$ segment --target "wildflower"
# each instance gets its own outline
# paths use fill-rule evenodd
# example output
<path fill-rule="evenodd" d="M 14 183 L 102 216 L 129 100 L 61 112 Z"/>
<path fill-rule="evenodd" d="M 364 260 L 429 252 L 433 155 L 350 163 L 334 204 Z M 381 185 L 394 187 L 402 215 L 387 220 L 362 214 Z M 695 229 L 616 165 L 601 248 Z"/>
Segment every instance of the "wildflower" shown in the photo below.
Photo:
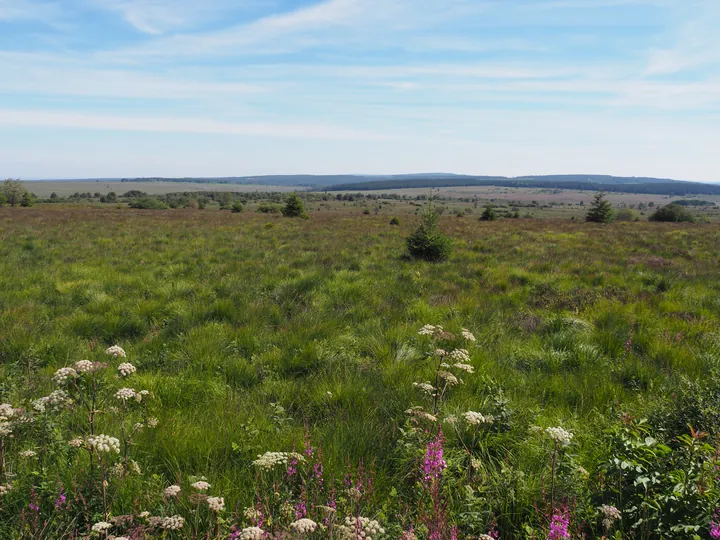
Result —
<path fill-rule="evenodd" d="M 92 372 L 96 370 L 96 364 L 88 360 L 80 360 L 74 364 L 74 366 L 76 373 L 87 373 Z"/>
<path fill-rule="evenodd" d="M 249 527 L 242 530 L 239 537 L 239 540 L 261 540 L 265 539 L 265 531 L 258 527 Z"/>
<path fill-rule="evenodd" d="M 460 370 L 464 371 L 468 373 L 474 373 L 474 368 L 472 365 L 458 362 L 459 363 L 455 363 L 453 367 Z"/>
<path fill-rule="evenodd" d="M 469 352 L 464 349 L 456 349 L 449 353 L 448 358 L 453 361 L 458 362 L 469 363 L 470 359 Z"/>
<path fill-rule="evenodd" d="M 117 345 L 114 345 L 106 349 L 105 353 L 113 357 L 119 357 L 117 356 L 124 358 L 126 357 L 126 353 L 122 348 Z"/>
<path fill-rule="evenodd" d="M 75 369 L 67 367 L 65 367 L 57 370 L 52 378 L 53 382 L 59 385 L 65 384 L 69 379 L 73 379 L 77 377 L 77 373 Z"/>
<path fill-rule="evenodd" d="M 548 538 L 548 540 L 558 540 L 569 539 L 570 535 L 568 531 L 569 519 L 567 515 L 563 514 L 556 514 L 552 516 Z"/>
<path fill-rule="evenodd" d="M 495 540 L 493 537 L 487 534 L 481 534 L 478 538 L 478 540 Z"/>
<path fill-rule="evenodd" d="M 160 527 L 167 530 L 178 530 L 184 527 L 185 522 L 184 518 L 178 515 L 173 516 L 164 518 L 160 524 Z"/>
<path fill-rule="evenodd" d="M 437 422 L 437 417 L 423 410 L 422 406 L 416 406 L 404 411 L 409 415 L 419 419 L 427 420 L 431 422 Z"/>
<path fill-rule="evenodd" d="M 420 383 L 415 382 L 414 384 L 413 382 L 413 387 L 417 388 L 429 395 L 434 395 L 435 391 L 436 391 L 435 387 L 431 385 L 432 384 L 426 382 Z"/>
<path fill-rule="evenodd" d="M 148 518 L 150 516 L 150 512 L 146 511 L 144 511 L 139 514 L 138 515 L 139 518 L 144 519 Z"/>
<path fill-rule="evenodd" d="M 85 443 L 84 439 L 78 438 L 74 438 L 68 442 L 69 446 L 76 448 L 82 447 Z"/>
<path fill-rule="evenodd" d="M 560 427 L 549 427 L 545 429 L 545 433 L 553 440 L 557 443 L 563 446 L 569 445 L 574 435 L 571 433 Z"/>
<path fill-rule="evenodd" d="M 103 532 L 109 529 L 113 526 L 112 524 L 107 522 L 102 521 L 95 523 L 92 527 L 92 531 L 97 532 Z"/>
<path fill-rule="evenodd" d="M 418 333 L 420 335 L 430 335 L 430 336 L 434 335 L 437 331 L 442 331 L 442 327 L 430 325 L 429 324 L 424 326 L 423 326 Z"/>
<path fill-rule="evenodd" d="M 6 485 L 0 485 L 0 497 L 5 495 L 6 494 L 10 491 L 12 487 L 11 484 L 7 483 Z"/>
<path fill-rule="evenodd" d="M 0 404 L 0 421 L 6 421 L 13 417 L 15 413 L 14 409 L 13 409 L 12 405 L 5 403 Z"/>
<path fill-rule="evenodd" d="M 0 438 L 5 437 L 11 434 L 12 432 L 12 425 L 8 422 L 1 419 L 0 420 Z"/>
<path fill-rule="evenodd" d="M 111 467 L 110 472 L 111 476 L 118 478 L 123 478 L 125 475 L 125 468 L 123 464 L 124 463 L 119 462 L 117 463 Z"/>
<path fill-rule="evenodd" d="M 200 480 L 192 484 L 191 483 L 191 487 L 199 491 L 207 491 L 211 486 L 208 482 Z"/>
<path fill-rule="evenodd" d="M 466 422 L 471 425 L 490 424 L 494 423 L 494 417 L 491 415 L 484 415 L 480 413 L 472 411 L 468 411 L 462 414 L 463 417 Z"/>
<path fill-rule="evenodd" d="M 35 451 L 31 450 L 27 450 L 20 452 L 20 454 L 19 455 L 24 458 L 31 458 L 36 456 L 37 454 Z"/>
<path fill-rule="evenodd" d="M 290 528 L 294 533 L 299 534 L 312 534 L 317 528 L 317 523 L 310 519 L 304 518 L 296 521 L 290 524 Z"/>
<path fill-rule="evenodd" d="M 253 521 L 257 520 L 262 517 L 262 513 L 253 506 L 244 509 L 243 516 L 244 514 L 245 518 L 251 521 Z"/>
<path fill-rule="evenodd" d="M 400 540 L 418 540 L 418 538 L 413 531 L 404 531 L 401 537 L 400 536 Z"/>
<path fill-rule="evenodd" d="M 91 447 L 100 453 L 107 453 L 114 452 L 119 454 L 120 450 L 120 443 L 117 438 L 102 434 L 90 437 L 86 440 Z"/>
<path fill-rule="evenodd" d="M 439 348 L 434 351 L 434 353 L 435 355 L 441 358 L 447 355 L 447 352 L 443 349 Z"/>
<path fill-rule="evenodd" d="M 54 504 L 55 508 L 56 509 L 60 509 L 65 503 L 67 499 L 66 495 L 63 493 L 63 489 L 61 488 L 60 492 L 57 497 Z"/>
<path fill-rule="evenodd" d="M 456 424 L 458 420 L 457 416 L 453 415 L 450 415 L 444 419 L 444 422 L 450 424 L 450 425 L 454 425 Z"/>
<path fill-rule="evenodd" d="M 253 465 L 263 470 L 272 470 L 275 466 L 280 465 L 286 466 L 291 458 L 295 459 L 299 462 L 305 462 L 305 458 L 300 454 L 293 452 L 294 453 L 280 452 L 266 452 L 265 454 L 259 455 L 257 460 L 253 461 Z"/>
<path fill-rule="evenodd" d="M 123 402 L 127 401 L 127 400 L 136 398 L 136 393 L 134 389 L 130 388 L 122 388 L 115 393 L 115 398 Z"/>
<path fill-rule="evenodd" d="M 214 512 L 218 513 L 224 510 L 225 503 L 223 497 L 209 497 L 207 500 L 208 507 Z"/>
<path fill-rule="evenodd" d="M 165 518 L 157 516 L 151 516 L 147 518 L 147 519 L 149 527 L 154 528 L 161 527 Z"/>
<path fill-rule="evenodd" d="M 147 423 L 149 427 L 153 428 L 157 427 L 158 423 L 159 423 L 157 418 L 152 417 L 148 419 Z"/>
<path fill-rule="evenodd" d="M 181 491 L 181 490 L 180 486 L 176 485 L 172 485 L 164 489 L 164 496 L 167 497 L 176 497 Z"/>
<path fill-rule="evenodd" d="M 709 533 L 710 537 L 714 540 L 716 540 L 720 539 L 720 523 L 713 521 L 711 525 Z"/>
<path fill-rule="evenodd" d="M 125 362 L 126 363 L 122 363 L 118 366 L 118 370 L 121 376 L 127 377 L 133 374 L 138 370 L 136 368 L 133 364 Z"/>
<path fill-rule="evenodd" d="M 456 376 L 449 372 L 445 371 L 438 371 L 438 377 L 444 380 L 447 386 L 454 386 L 460 383 Z"/>
<path fill-rule="evenodd" d="M 339 537 L 343 540 L 354 540 L 359 537 L 367 540 L 371 540 L 379 535 L 385 534 L 385 530 L 380 525 L 377 521 L 362 517 L 346 517 L 344 524 L 338 527 Z"/>
<path fill-rule="evenodd" d="M 119 537 L 114 537 L 114 540 L 130 540 L 130 538 L 126 536 L 123 536 Z"/>
<path fill-rule="evenodd" d="M 67 393 L 63 390 L 56 390 L 47 396 L 37 399 L 31 403 L 32 407 L 38 412 L 45 412 L 47 407 L 55 408 L 59 408 L 65 405 L 70 405 L 72 401 Z"/>
<path fill-rule="evenodd" d="M 443 448 L 441 439 L 439 437 L 434 441 L 429 443 L 426 452 L 422 467 L 423 477 L 425 484 L 429 483 L 439 478 L 447 465 L 443 458 Z"/>
<path fill-rule="evenodd" d="M 140 475 L 141 474 L 141 470 L 140 466 L 136 461 L 132 460 L 130 462 L 130 468 L 134 474 Z"/>
<path fill-rule="evenodd" d="M 604 528 L 609 531 L 613 525 L 614 521 L 622 518 L 621 513 L 615 506 L 605 505 L 603 504 L 600 508 L 600 512 L 603 514 L 604 518 L 602 522 Z M 717 536 L 720 538 L 720 535 Z"/>
<path fill-rule="evenodd" d="M 475 336 L 467 329 L 466 328 L 462 328 L 461 335 L 464 339 L 471 342 L 475 342 L 476 340 Z"/>

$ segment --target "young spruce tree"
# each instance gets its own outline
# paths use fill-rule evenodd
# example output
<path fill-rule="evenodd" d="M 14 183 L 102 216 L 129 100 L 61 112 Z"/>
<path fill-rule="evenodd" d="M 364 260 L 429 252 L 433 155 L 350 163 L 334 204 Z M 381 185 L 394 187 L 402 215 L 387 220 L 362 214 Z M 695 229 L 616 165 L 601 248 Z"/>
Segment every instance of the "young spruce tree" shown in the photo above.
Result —
<path fill-rule="evenodd" d="M 448 259 L 452 250 L 452 241 L 438 230 L 438 215 L 435 211 L 430 200 L 424 211 L 421 220 L 420 226 L 406 240 L 408 249 L 411 256 L 433 262 L 443 261 Z"/>
<path fill-rule="evenodd" d="M 288 217 L 300 217 L 304 219 L 308 218 L 307 212 L 306 214 L 302 201 L 296 193 L 292 193 L 288 199 L 285 206 L 282 211 L 283 216 Z"/>
<path fill-rule="evenodd" d="M 603 223 L 610 223 L 614 218 L 614 214 L 612 206 L 609 201 L 605 200 L 605 193 L 601 192 L 596 195 L 592 204 L 586 215 L 586 222 Z"/>

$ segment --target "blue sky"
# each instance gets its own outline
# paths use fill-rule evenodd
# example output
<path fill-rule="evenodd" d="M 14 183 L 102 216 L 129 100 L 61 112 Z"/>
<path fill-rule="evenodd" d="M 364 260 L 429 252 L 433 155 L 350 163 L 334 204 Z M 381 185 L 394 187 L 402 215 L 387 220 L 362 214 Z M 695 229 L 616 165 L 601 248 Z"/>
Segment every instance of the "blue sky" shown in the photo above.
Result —
<path fill-rule="evenodd" d="M 0 177 L 43 178 L 145 176 L 207 176 L 306 173 L 358 173 L 447 172 L 514 175 L 588 172 L 622 175 L 647 175 L 720 182 L 720 0 L 0 0 Z"/>

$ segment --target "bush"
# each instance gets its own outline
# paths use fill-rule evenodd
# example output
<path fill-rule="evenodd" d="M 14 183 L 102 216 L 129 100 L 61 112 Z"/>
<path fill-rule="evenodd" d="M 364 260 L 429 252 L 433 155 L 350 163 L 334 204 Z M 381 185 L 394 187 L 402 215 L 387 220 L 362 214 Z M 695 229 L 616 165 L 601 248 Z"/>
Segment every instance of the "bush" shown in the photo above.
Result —
<path fill-rule="evenodd" d="M 130 208 L 141 209 L 162 210 L 169 209 L 168 205 L 154 198 L 150 197 L 143 197 L 129 203 Z"/>
<path fill-rule="evenodd" d="M 288 199 L 284 208 L 282 211 L 283 216 L 288 217 L 300 217 L 304 219 L 309 218 L 305 211 L 302 201 L 295 192 Z"/>
<path fill-rule="evenodd" d="M 586 222 L 603 223 L 610 223 L 614 218 L 612 206 L 609 202 L 605 200 L 605 193 L 598 193 L 595 198 L 586 216 Z"/>
<path fill-rule="evenodd" d="M 622 209 L 617 212 L 615 219 L 616 221 L 625 222 L 630 222 L 639 221 L 639 214 L 635 211 L 631 209 Z"/>
<path fill-rule="evenodd" d="M 282 212 L 283 208 L 281 205 L 275 204 L 261 204 L 257 207 L 256 211 L 260 213 L 268 213 L 273 214 Z"/>
<path fill-rule="evenodd" d="M 674 204 L 668 205 L 658 209 L 650 216 L 649 221 L 658 222 L 693 222 L 696 220 L 687 209 L 681 206 Z"/>
<path fill-rule="evenodd" d="M 495 211 L 493 206 L 490 204 L 488 204 L 480 218 L 481 221 L 493 221 L 497 220 L 497 215 Z"/>
<path fill-rule="evenodd" d="M 0 207 L 2 207 L 6 205 L 8 201 L 7 200 L 7 199 L 3 193 L 0 193 Z"/>
<path fill-rule="evenodd" d="M 237 201 L 232 205 L 231 209 L 232 213 L 241 213 L 244 209 L 242 202 L 238 201 Z"/>
<path fill-rule="evenodd" d="M 433 262 L 443 261 L 448 259 L 452 250 L 452 241 L 438 230 L 438 215 L 435 211 L 431 203 L 429 203 L 422 216 L 421 223 L 417 230 L 410 235 L 406 241 L 409 252 L 412 257 L 418 258 Z"/>
<path fill-rule="evenodd" d="M 399 226 L 400 224 L 400 220 L 396 217 L 394 217 L 390 220 L 389 224 L 393 226 Z"/>
<path fill-rule="evenodd" d="M 34 205 L 34 199 L 33 195 L 26 191 L 23 195 L 23 196 L 20 202 L 20 206 L 23 207 L 30 207 Z"/>

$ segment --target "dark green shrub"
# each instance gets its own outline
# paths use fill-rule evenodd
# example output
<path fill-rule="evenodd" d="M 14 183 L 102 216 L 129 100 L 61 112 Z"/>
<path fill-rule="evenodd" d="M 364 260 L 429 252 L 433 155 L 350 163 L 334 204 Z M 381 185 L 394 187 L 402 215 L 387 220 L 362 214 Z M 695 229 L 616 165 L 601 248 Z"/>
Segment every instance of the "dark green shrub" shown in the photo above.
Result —
<path fill-rule="evenodd" d="M 610 223 L 614 218 L 612 206 L 609 202 L 605 200 L 605 193 L 599 193 L 595 196 L 594 201 L 586 215 L 586 222 L 603 223 Z"/>
<path fill-rule="evenodd" d="M 622 209 L 617 212 L 615 219 L 616 221 L 625 222 L 630 222 L 639 221 L 639 214 L 635 210 L 629 209 Z"/>
<path fill-rule="evenodd" d="M 408 249 L 411 256 L 433 262 L 447 260 L 451 254 L 452 248 L 452 241 L 438 230 L 438 215 L 430 202 L 423 212 L 420 227 L 406 239 Z"/>
<path fill-rule="evenodd" d="M 658 209 L 650 216 L 649 221 L 660 222 L 695 222 L 695 219 L 691 213 L 684 207 L 674 204 L 668 205 Z"/>
<path fill-rule="evenodd" d="M 240 201 L 235 201 L 237 202 L 234 202 L 231 208 L 232 213 L 240 213 L 244 210 L 244 206 L 243 205 Z"/>
<path fill-rule="evenodd" d="M 282 212 L 283 208 L 281 205 L 275 204 L 261 204 L 257 207 L 256 211 L 260 213 L 269 213 L 273 214 Z"/>
<path fill-rule="evenodd" d="M 400 225 L 400 221 L 397 217 L 393 217 L 390 221 L 390 225 L 394 226 L 398 226 Z"/>
<path fill-rule="evenodd" d="M 288 199 L 285 206 L 282 211 L 283 216 L 288 217 L 299 217 L 305 219 L 309 218 L 305 211 L 304 206 L 301 200 L 296 193 L 292 193 Z"/>
<path fill-rule="evenodd" d="M 163 210 L 168 209 L 168 205 L 162 202 L 157 199 L 150 197 L 144 197 L 137 199 L 130 202 L 129 205 L 131 208 L 140 209 Z"/>
<path fill-rule="evenodd" d="M 21 198 L 20 206 L 25 207 L 30 207 L 34 205 L 34 197 L 30 193 L 26 191 L 23 195 L 22 200 Z"/>
<path fill-rule="evenodd" d="M 493 206 L 490 204 L 488 204 L 480 218 L 481 221 L 493 221 L 497 220 L 497 215 L 495 211 Z"/>

